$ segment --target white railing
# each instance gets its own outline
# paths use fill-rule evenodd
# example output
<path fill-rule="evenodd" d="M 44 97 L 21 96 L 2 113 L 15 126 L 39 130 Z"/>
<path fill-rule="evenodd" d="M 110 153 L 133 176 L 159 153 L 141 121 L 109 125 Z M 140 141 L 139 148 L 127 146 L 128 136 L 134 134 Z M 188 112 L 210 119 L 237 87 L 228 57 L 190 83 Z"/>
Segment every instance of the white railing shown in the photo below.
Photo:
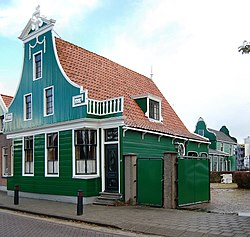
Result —
<path fill-rule="evenodd" d="M 119 98 L 110 99 L 101 101 L 88 98 L 87 109 L 88 114 L 96 115 L 100 116 L 118 113 L 121 112 L 123 112 L 123 97 L 117 97 Z"/>

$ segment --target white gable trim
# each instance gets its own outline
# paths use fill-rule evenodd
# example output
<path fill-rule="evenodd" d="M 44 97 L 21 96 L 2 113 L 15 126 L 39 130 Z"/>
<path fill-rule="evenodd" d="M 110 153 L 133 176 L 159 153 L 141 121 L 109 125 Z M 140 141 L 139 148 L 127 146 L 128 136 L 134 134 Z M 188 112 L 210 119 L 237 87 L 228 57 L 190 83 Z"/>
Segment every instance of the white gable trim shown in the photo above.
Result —
<path fill-rule="evenodd" d="M 53 47 L 54 53 L 56 60 L 58 66 L 62 74 L 67 81 L 73 86 L 80 89 L 80 93 L 85 91 L 87 94 L 87 90 L 84 90 L 83 87 L 78 84 L 77 84 L 71 80 L 70 79 L 65 72 L 60 62 L 57 51 L 56 47 L 55 36 L 54 32 L 52 32 L 52 37 Z"/>

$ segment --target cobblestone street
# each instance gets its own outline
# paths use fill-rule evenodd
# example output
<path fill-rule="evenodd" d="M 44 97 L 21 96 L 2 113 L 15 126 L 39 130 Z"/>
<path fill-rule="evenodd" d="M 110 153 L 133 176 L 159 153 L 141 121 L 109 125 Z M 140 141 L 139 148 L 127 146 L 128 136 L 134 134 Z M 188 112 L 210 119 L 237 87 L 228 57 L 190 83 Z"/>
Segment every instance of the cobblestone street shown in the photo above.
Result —
<path fill-rule="evenodd" d="M 233 214 L 250 213 L 250 189 L 238 189 L 236 184 L 226 185 L 228 184 L 211 184 L 211 199 L 210 203 L 199 204 L 193 206 L 187 207 L 187 209 L 191 209 L 202 210 L 209 212 L 218 213 Z"/>

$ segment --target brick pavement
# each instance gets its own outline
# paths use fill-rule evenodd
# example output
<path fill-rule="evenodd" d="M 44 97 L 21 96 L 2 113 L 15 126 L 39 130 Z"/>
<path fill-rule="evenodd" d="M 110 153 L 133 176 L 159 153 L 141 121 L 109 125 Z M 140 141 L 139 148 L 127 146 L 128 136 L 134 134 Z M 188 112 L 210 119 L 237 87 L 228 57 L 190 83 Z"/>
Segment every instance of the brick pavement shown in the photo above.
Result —
<path fill-rule="evenodd" d="M 84 213 L 81 217 L 76 215 L 76 205 L 74 204 L 65 203 L 42 200 L 24 198 L 20 198 L 20 205 L 13 205 L 13 197 L 7 196 L 5 192 L 0 192 L 0 208 L 4 208 L 25 211 L 37 214 L 41 214 L 65 219 L 76 220 L 107 226 L 109 226 L 125 230 L 144 233 L 161 235 L 171 237 L 199 236 L 206 237 L 228 236 L 239 237 L 250 237 L 250 217 L 239 216 L 230 214 L 222 214 L 199 212 L 195 211 L 179 210 L 147 207 L 135 206 L 122 206 L 112 207 L 92 205 L 86 205 L 84 208 Z"/>

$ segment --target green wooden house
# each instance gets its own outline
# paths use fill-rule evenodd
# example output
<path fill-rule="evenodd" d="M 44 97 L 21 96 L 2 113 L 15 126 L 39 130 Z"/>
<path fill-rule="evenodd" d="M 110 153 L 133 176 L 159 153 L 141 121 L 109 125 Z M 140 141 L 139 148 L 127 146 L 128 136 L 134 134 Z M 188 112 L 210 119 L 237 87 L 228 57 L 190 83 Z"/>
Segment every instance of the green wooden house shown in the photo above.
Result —
<path fill-rule="evenodd" d="M 208 128 L 203 118 L 199 118 L 199 119 L 196 125 L 195 133 L 196 133 L 207 138 L 208 138 L 211 143 L 209 149 L 209 157 L 211 161 L 210 164 L 211 165 L 210 170 L 213 171 L 235 171 L 236 169 L 237 164 L 236 159 L 235 150 L 237 146 L 237 139 L 231 136 L 230 135 L 229 131 L 226 126 L 222 126 L 220 130 L 218 131 L 214 129 Z"/>
<path fill-rule="evenodd" d="M 83 190 L 85 203 L 92 203 L 100 192 L 110 192 L 124 195 L 124 154 L 135 153 L 139 159 L 146 157 L 163 157 L 164 151 L 175 151 L 177 143 L 182 146 L 184 154 L 195 151 L 197 155 L 208 154 L 208 141 L 200 136 L 190 133 L 151 79 L 118 64 L 108 59 L 56 37 L 53 31 L 55 20 L 49 20 L 40 16 L 40 12 L 38 8 L 18 38 L 24 43 L 24 58 L 22 74 L 18 89 L 7 114 L 5 132 L 14 142 L 14 175 L 8 182 L 8 191 L 13 191 L 15 184 L 20 186 L 21 195 L 74 202 L 77 190 Z"/>

